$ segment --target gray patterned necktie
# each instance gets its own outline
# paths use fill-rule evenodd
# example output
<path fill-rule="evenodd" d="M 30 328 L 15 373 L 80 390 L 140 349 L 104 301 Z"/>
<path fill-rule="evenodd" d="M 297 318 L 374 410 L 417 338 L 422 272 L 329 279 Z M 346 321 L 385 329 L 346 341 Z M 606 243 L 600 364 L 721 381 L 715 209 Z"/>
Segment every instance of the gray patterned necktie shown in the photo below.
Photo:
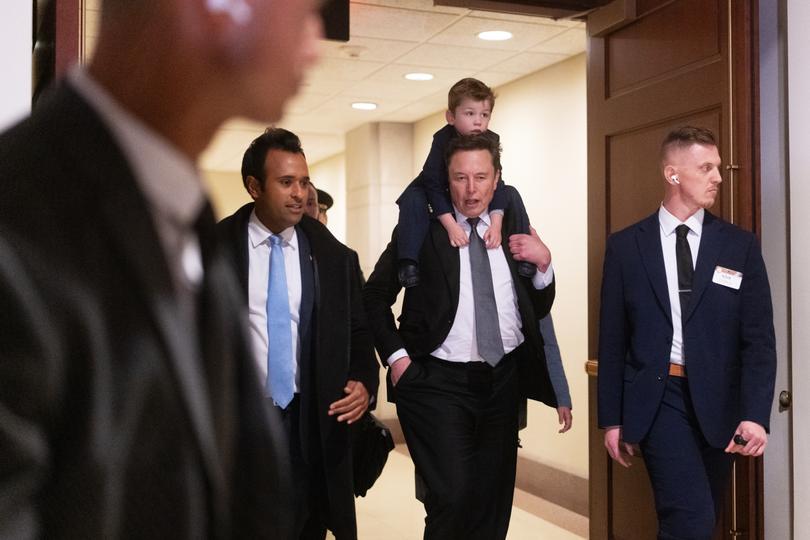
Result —
<path fill-rule="evenodd" d="M 501 335 L 498 315 L 493 286 L 491 269 L 486 247 L 482 239 L 478 234 L 477 227 L 480 218 L 467 218 L 467 221 L 471 227 L 469 250 L 473 290 L 475 322 L 476 338 L 479 355 L 488 363 L 493 366 L 497 365 L 504 355 L 504 350 Z"/>

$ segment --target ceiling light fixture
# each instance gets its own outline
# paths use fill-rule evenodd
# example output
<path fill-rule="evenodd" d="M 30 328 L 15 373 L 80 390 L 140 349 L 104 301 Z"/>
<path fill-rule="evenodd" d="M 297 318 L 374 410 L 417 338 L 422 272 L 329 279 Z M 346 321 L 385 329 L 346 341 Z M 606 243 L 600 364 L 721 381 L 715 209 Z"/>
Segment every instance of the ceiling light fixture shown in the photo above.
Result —
<path fill-rule="evenodd" d="M 486 31 L 480 32 L 477 36 L 479 39 L 487 41 L 503 41 L 511 39 L 513 35 L 511 32 L 499 30 L 493 30 L 491 31 Z"/>
<path fill-rule="evenodd" d="M 355 102 L 351 105 L 353 109 L 368 111 L 377 109 L 377 104 L 370 102 Z"/>
<path fill-rule="evenodd" d="M 429 73 L 419 72 L 414 72 L 412 73 L 408 73 L 403 76 L 408 80 L 415 81 L 431 81 L 435 76 Z"/>

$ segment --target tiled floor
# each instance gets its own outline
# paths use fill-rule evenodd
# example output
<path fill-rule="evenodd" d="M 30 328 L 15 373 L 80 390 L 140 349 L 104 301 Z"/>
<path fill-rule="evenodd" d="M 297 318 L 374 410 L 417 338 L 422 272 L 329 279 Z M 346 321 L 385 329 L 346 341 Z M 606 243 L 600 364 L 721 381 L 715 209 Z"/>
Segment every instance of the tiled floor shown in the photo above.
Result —
<path fill-rule="evenodd" d="M 358 528 L 360 540 L 418 540 L 422 538 L 424 518 L 424 508 L 414 497 L 414 477 L 413 466 L 404 448 L 399 448 L 390 454 L 383 473 L 366 497 L 357 499 Z M 587 518 L 518 490 L 515 497 L 508 540 L 582 540 L 587 538 Z"/>

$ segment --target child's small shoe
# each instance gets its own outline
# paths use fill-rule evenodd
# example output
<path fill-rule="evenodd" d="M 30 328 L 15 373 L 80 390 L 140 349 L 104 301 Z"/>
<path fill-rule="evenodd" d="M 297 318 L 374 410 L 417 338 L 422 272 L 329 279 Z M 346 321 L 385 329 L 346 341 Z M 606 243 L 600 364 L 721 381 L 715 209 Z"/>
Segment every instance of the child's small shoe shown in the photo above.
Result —
<path fill-rule="evenodd" d="M 410 260 L 402 260 L 399 264 L 398 275 L 399 281 L 402 287 L 409 288 L 417 286 L 420 282 L 418 265 L 414 262 Z"/>
<path fill-rule="evenodd" d="M 517 265 L 518 274 L 523 277 L 529 278 L 533 278 L 537 270 L 536 266 L 530 263 L 525 261 L 520 261 Z"/>

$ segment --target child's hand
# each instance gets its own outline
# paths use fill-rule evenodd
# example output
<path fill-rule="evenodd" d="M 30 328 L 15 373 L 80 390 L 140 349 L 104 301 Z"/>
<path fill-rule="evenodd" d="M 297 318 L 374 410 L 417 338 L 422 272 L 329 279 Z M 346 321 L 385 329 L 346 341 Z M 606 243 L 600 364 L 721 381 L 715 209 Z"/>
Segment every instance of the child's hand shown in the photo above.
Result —
<path fill-rule="evenodd" d="M 469 239 L 467 235 L 460 225 L 454 221 L 451 223 L 444 225 L 449 237 L 450 243 L 453 247 L 460 247 L 468 245 Z"/>
<path fill-rule="evenodd" d="M 501 236 L 501 228 L 503 216 L 500 214 L 490 214 L 491 223 L 483 237 L 487 249 L 491 249 L 500 248 L 502 239 Z"/>
<path fill-rule="evenodd" d="M 467 245 L 469 242 L 469 238 L 461 227 L 456 221 L 452 214 L 448 213 L 438 215 L 438 219 L 447 232 L 449 237 L 450 243 L 453 247 L 459 247 Z"/>

